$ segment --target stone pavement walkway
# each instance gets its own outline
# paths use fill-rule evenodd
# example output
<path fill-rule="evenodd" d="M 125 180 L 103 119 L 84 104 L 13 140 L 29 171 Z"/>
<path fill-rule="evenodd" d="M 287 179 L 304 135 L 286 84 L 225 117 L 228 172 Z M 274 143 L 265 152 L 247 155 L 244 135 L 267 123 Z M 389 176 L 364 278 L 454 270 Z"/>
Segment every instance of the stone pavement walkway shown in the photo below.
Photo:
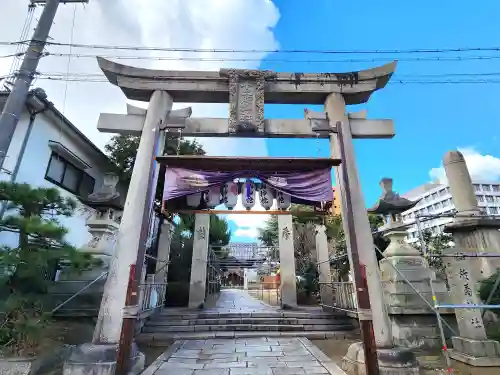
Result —
<path fill-rule="evenodd" d="M 164 353 L 144 371 L 142 375 L 281 375 L 317 375 L 321 374 L 346 375 L 343 371 L 318 348 L 307 339 L 303 338 L 272 338 L 262 337 L 249 339 L 218 339 L 177 341 Z"/>
<path fill-rule="evenodd" d="M 215 307 L 202 310 L 207 313 L 236 313 L 267 312 L 273 312 L 279 310 L 253 297 L 245 290 L 233 289 L 223 289 L 221 291 Z"/>

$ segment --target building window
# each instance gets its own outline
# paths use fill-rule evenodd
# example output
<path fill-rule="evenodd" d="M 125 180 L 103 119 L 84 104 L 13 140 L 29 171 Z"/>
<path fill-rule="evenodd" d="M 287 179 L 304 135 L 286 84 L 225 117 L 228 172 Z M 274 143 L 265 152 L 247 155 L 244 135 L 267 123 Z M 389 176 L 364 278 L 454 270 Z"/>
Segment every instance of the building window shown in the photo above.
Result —
<path fill-rule="evenodd" d="M 95 183 L 95 179 L 82 170 L 77 168 L 65 159 L 56 153 L 52 153 L 46 173 L 45 179 L 62 188 L 71 192 L 72 193 L 86 198 L 89 194 L 93 192 Z"/>
<path fill-rule="evenodd" d="M 480 192 L 481 191 L 480 186 L 479 184 L 473 184 L 474 188 L 476 192 Z"/>
<path fill-rule="evenodd" d="M 442 189 L 439 191 L 439 195 L 441 196 L 444 196 L 446 193 L 446 189 Z"/>
<path fill-rule="evenodd" d="M 500 186 L 498 185 L 493 185 L 492 184 L 493 192 L 500 192 Z"/>
<path fill-rule="evenodd" d="M 496 214 L 494 215 L 498 214 L 498 210 L 497 207 L 489 207 L 489 210 L 490 214 Z"/>
<path fill-rule="evenodd" d="M 484 202 L 484 196 L 480 195 L 478 197 L 477 195 L 478 202 Z"/>
<path fill-rule="evenodd" d="M 489 192 L 490 190 L 491 192 L 490 185 L 482 185 L 483 192 L 484 191 Z"/>
<path fill-rule="evenodd" d="M 489 203 L 493 203 L 494 201 L 494 197 L 492 196 L 486 196 L 486 201 Z"/>
<path fill-rule="evenodd" d="M 437 193 L 433 193 L 432 195 L 432 199 L 434 200 L 437 199 L 438 195 Z"/>

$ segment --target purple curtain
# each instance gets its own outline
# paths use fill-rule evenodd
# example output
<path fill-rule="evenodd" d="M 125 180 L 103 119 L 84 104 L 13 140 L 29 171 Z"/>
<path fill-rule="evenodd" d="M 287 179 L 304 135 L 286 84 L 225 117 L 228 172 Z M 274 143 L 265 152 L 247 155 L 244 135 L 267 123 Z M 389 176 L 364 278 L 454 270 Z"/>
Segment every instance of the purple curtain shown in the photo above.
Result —
<path fill-rule="evenodd" d="M 191 170 L 182 168 L 167 168 L 165 176 L 165 181 L 163 199 L 169 200 L 204 191 L 210 187 L 232 181 L 237 178 L 256 178 L 278 190 L 288 194 L 296 201 L 317 202 L 326 202 L 333 201 L 333 193 L 330 168 L 315 170 L 284 172 L 262 172 L 254 170 L 228 172 Z"/>

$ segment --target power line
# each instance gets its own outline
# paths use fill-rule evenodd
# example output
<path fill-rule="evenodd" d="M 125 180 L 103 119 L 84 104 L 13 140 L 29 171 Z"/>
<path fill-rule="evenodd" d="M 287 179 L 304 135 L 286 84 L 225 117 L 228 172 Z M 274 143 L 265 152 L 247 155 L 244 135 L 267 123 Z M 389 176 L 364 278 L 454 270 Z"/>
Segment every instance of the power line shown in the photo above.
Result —
<path fill-rule="evenodd" d="M 472 80 L 393 80 L 388 82 L 389 85 L 393 85 L 395 84 L 399 85 L 420 84 L 418 85 L 426 84 L 430 85 L 447 84 L 499 84 L 500 80 L 488 79 L 480 80 L 476 79 Z M 108 83 L 109 81 L 105 78 L 101 79 L 97 77 L 93 78 L 75 77 L 53 76 L 49 76 L 41 75 L 38 79 L 44 80 L 61 81 L 76 82 L 99 83 Z"/>
<path fill-rule="evenodd" d="M 189 56 L 185 57 L 177 56 L 133 56 L 107 55 L 55 53 L 45 52 L 43 57 L 66 57 L 70 56 L 74 58 L 95 58 L 100 57 L 108 59 L 125 60 L 145 60 L 168 61 L 185 61 L 208 62 L 258 62 L 295 63 L 353 63 L 386 62 L 395 60 L 409 62 L 445 61 L 491 60 L 500 59 L 500 55 L 472 56 L 440 56 L 410 57 L 392 57 L 370 58 L 348 59 L 280 59 L 268 58 L 264 59 L 258 58 L 238 58 L 226 57 L 212 58 Z"/>
<path fill-rule="evenodd" d="M 85 44 L 54 42 L 47 42 L 47 45 L 78 48 L 97 49 L 120 50 L 151 51 L 178 52 L 213 53 L 293 53 L 316 54 L 405 54 L 428 53 L 475 52 L 500 51 L 500 47 L 471 47 L 449 48 L 396 49 L 350 50 L 303 49 L 291 49 L 287 50 L 269 49 L 217 49 L 195 48 L 167 47 L 137 46 L 111 45 Z M 0 45 L 14 45 L 26 43 L 26 41 L 8 42 L 2 41 Z"/>
<path fill-rule="evenodd" d="M 396 74 L 392 77 L 396 80 L 402 79 L 428 77 L 432 78 L 455 77 L 470 77 L 489 76 L 493 76 L 500 75 L 500 71 L 496 72 L 477 72 L 455 73 L 448 73 L 426 74 Z M 69 75 L 77 78 L 81 77 L 90 78 L 88 77 L 104 78 L 104 74 L 100 73 L 71 72 L 70 71 Z M 64 72 L 38 72 L 38 75 L 55 76 L 68 76 L 68 73 Z M 334 79 L 332 79 L 328 82 L 338 82 Z M 314 82 L 318 80 L 309 80 L 307 82 Z M 291 78 L 289 82 L 294 82 Z"/>

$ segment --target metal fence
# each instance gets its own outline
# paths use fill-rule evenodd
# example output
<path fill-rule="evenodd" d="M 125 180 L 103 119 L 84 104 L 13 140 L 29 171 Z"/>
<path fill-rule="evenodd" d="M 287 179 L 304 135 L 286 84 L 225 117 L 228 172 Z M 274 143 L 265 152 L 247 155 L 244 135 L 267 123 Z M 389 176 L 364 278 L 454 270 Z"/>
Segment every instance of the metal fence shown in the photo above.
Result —
<path fill-rule="evenodd" d="M 166 289 L 167 283 L 157 283 L 152 280 L 150 282 L 146 281 L 146 283 L 139 285 L 140 301 L 140 313 L 154 312 L 157 308 L 161 308 L 165 303 L 165 299 Z"/>

